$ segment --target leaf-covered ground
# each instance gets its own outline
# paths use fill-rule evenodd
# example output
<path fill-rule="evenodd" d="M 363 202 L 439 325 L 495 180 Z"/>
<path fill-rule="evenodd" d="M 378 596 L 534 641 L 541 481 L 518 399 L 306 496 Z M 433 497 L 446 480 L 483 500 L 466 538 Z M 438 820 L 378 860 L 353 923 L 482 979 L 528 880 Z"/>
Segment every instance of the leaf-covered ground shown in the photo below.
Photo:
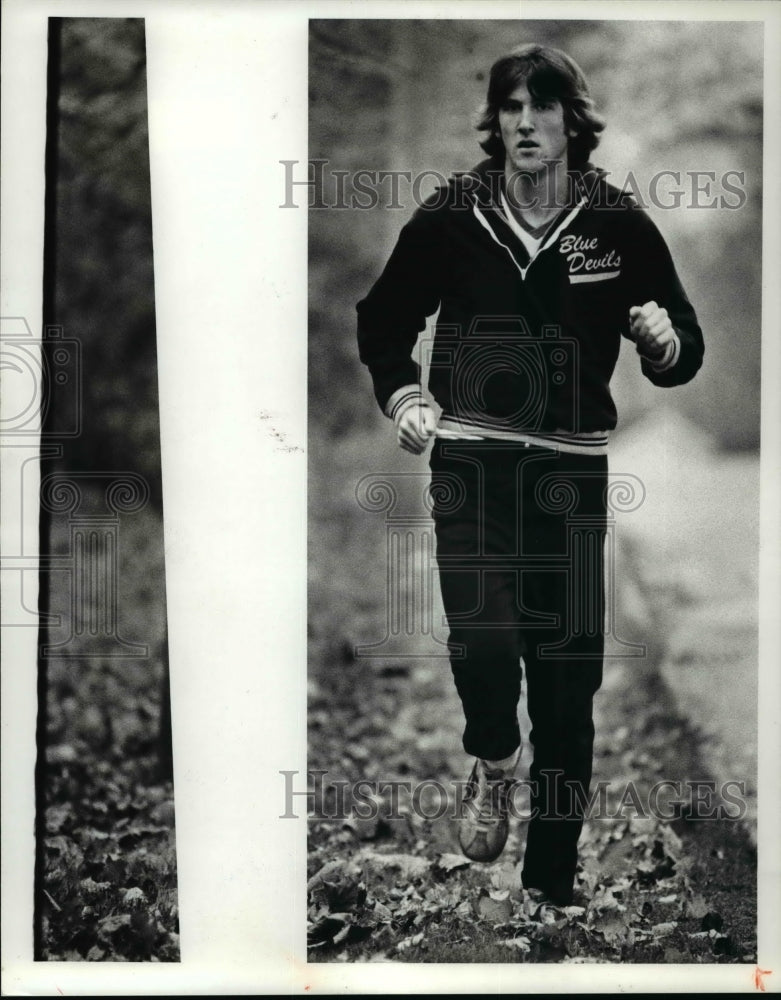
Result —
<path fill-rule="evenodd" d="M 179 961 L 174 805 L 172 782 L 161 774 L 160 715 L 164 695 L 165 601 L 161 518 L 149 507 L 121 518 L 119 529 L 119 635 L 126 640 L 149 645 L 149 656 L 136 659 L 87 657 L 51 658 L 48 665 L 47 729 L 43 867 L 38 896 L 41 959 L 79 961 Z M 58 642 L 70 635 L 70 591 L 53 573 L 52 611 L 63 615 L 62 627 L 52 630 L 51 641 Z M 68 552 L 68 527 L 65 517 L 53 518 L 52 552 Z"/>
<path fill-rule="evenodd" d="M 381 796 L 376 819 L 311 819 L 310 826 L 309 936 L 311 960 L 507 961 L 750 962 L 756 957 L 754 857 L 746 836 L 731 820 L 689 822 L 683 814 L 674 822 L 640 814 L 628 797 L 623 811 L 617 806 L 631 780 L 642 803 L 654 781 L 676 773 L 676 743 L 691 736 L 682 720 L 671 720 L 651 677 L 614 665 L 597 713 L 596 779 L 609 781 L 608 796 L 615 818 L 592 818 L 583 831 L 575 907 L 541 910 L 520 887 L 520 867 L 526 823 L 515 817 L 505 854 L 491 865 L 469 863 L 459 852 L 451 805 L 443 817 L 429 823 L 416 814 L 441 812 L 441 794 L 433 785 L 415 806 L 401 790 L 397 809 L 389 796 Z M 446 771 L 451 728 L 438 725 L 443 711 L 432 702 L 439 678 L 432 676 L 427 684 L 400 672 L 392 677 L 354 678 L 361 666 L 341 664 L 342 701 L 335 705 L 319 685 L 313 687 L 313 768 L 329 769 L 321 786 L 325 791 L 340 778 L 353 784 L 361 779 L 417 783 L 434 776 L 448 791 L 454 788 L 453 776 Z M 373 699 L 376 712 L 361 716 L 350 703 L 349 688 Z M 319 814 L 341 815 L 333 792 L 324 796 Z M 416 705 L 415 719 L 404 709 L 409 701 Z"/>
<path fill-rule="evenodd" d="M 709 778 L 698 752 L 698 733 L 677 713 L 654 660 L 607 659 L 603 686 L 595 700 L 596 739 L 594 781 L 606 783 L 609 816 L 588 819 L 581 840 L 575 905 L 564 910 L 541 908 L 521 890 L 520 875 L 526 823 L 514 817 L 504 855 L 492 864 L 469 863 L 459 851 L 453 801 L 472 764 L 461 749 L 461 711 L 445 658 L 354 658 L 354 646 L 382 634 L 383 573 L 376 573 L 383 538 L 345 488 L 319 494 L 311 567 L 309 702 L 309 771 L 326 772 L 309 783 L 320 790 L 309 825 L 308 922 L 310 961 L 750 963 L 756 959 L 756 855 L 745 827 L 733 819 L 697 820 L 685 782 Z M 642 591 L 624 578 L 625 634 L 658 634 L 660 625 L 643 605 Z M 681 803 L 661 795 L 659 810 L 649 809 L 649 789 L 662 780 L 682 782 Z M 354 484 L 347 453 L 324 480 Z M 531 752 L 527 740 L 518 777 L 526 777 Z"/>

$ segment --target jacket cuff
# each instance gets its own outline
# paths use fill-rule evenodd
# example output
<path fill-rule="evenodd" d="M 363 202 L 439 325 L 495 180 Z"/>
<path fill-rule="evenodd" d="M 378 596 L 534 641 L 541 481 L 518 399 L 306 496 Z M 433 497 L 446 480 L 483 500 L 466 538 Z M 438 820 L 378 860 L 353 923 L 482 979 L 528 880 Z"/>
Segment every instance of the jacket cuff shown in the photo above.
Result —
<path fill-rule="evenodd" d="M 403 413 L 413 405 L 428 405 L 419 385 L 410 384 L 402 387 L 393 392 L 387 401 L 384 412 L 397 425 Z"/>
<path fill-rule="evenodd" d="M 663 372 L 673 367 L 677 362 L 680 355 L 680 339 L 674 330 L 674 339 L 667 347 L 663 356 L 659 360 L 655 361 L 647 359 L 650 366 L 655 372 Z"/>

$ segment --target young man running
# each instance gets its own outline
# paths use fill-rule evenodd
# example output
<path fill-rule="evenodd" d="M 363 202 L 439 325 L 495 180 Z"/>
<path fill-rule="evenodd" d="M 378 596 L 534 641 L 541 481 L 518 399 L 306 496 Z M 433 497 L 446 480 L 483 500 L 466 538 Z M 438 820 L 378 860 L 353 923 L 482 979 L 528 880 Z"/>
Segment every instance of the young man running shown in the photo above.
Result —
<path fill-rule="evenodd" d="M 533 751 L 531 808 L 522 877 L 524 888 L 561 906 L 572 902 L 579 837 L 591 779 L 593 744 L 592 700 L 601 683 L 604 642 L 603 546 L 606 523 L 607 447 L 617 416 L 609 387 L 623 336 L 635 343 L 643 373 L 655 386 L 668 387 L 688 382 L 702 365 L 703 337 L 664 240 L 648 215 L 588 162 L 605 125 L 594 109 L 583 73 L 570 57 L 556 49 L 527 44 L 494 63 L 480 128 L 488 158 L 435 193 L 406 224 L 380 278 L 357 307 L 359 354 L 371 373 L 378 404 L 395 425 L 400 447 L 419 455 L 433 437 L 430 465 L 439 576 L 448 623 L 450 663 L 465 717 L 463 749 L 474 758 L 460 830 L 461 849 L 473 860 L 492 861 L 503 851 L 508 831 L 507 798 L 521 751 L 517 713 L 523 660 Z M 420 386 L 420 369 L 411 356 L 419 334 L 439 309 L 427 388 L 442 411 L 438 418 Z"/>

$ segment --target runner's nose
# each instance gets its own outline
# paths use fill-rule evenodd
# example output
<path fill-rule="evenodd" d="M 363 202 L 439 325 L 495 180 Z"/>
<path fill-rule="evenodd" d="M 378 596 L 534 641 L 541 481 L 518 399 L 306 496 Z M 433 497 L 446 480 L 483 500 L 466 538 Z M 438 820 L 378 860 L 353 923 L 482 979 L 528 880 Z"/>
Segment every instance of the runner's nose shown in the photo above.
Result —
<path fill-rule="evenodd" d="M 518 127 L 521 132 L 525 134 L 529 133 L 534 130 L 534 125 L 530 108 L 526 105 L 521 111 L 518 124 Z"/>

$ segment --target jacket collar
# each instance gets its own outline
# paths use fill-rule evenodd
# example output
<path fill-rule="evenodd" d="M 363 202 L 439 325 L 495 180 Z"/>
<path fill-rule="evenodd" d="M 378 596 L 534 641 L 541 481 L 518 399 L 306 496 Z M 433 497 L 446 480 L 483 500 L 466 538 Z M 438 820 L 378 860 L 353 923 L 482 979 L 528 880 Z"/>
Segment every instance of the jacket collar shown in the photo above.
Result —
<path fill-rule="evenodd" d="M 478 222 L 488 233 L 495 243 L 504 248 L 524 279 L 534 258 L 555 242 L 561 232 L 566 228 L 603 182 L 604 172 L 587 163 L 582 171 L 570 171 L 571 185 L 571 195 L 569 208 L 546 235 L 535 254 L 530 256 L 528 249 L 507 221 L 502 206 L 501 196 L 504 189 L 504 162 L 497 158 L 488 158 L 471 170 L 454 176 L 452 183 L 460 187 L 471 205 L 473 214 Z"/>

